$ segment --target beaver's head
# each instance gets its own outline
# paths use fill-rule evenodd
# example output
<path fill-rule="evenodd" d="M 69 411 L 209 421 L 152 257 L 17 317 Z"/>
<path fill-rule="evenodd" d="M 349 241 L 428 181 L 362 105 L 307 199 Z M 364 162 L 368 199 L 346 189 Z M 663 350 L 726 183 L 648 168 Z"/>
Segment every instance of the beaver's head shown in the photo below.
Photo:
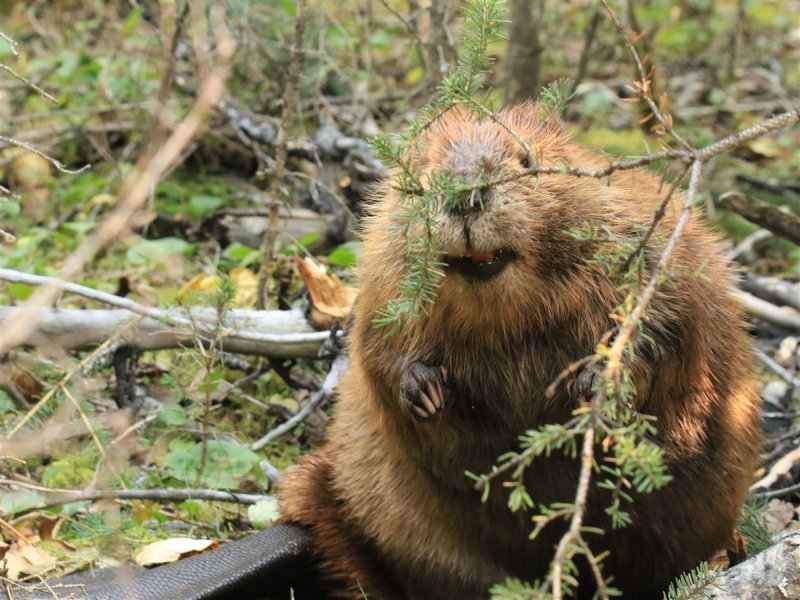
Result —
<path fill-rule="evenodd" d="M 548 118 L 531 103 L 500 111 L 496 118 L 479 118 L 470 112 L 453 110 L 433 125 L 419 138 L 416 168 L 421 169 L 423 184 L 445 179 L 472 188 L 459 202 L 440 201 L 434 209 L 435 236 L 447 266 L 439 291 L 439 304 L 458 306 L 462 312 L 471 304 L 471 320 L 497 319 L 497 309 L 504 310 L 510 322 L 541 307 L 539 318 L 547 318 L 559 289 L 585 268 L 585 245 L 575 238 L 574 231 L 596 221 L 609 197 L 605 182 L 562 175 L 533 175 L 524 173 L 534 164 L 546 166 L 569 164 L 592 166 L 597 164 L 597 157 L 572 144 L 557 122 Z"/>

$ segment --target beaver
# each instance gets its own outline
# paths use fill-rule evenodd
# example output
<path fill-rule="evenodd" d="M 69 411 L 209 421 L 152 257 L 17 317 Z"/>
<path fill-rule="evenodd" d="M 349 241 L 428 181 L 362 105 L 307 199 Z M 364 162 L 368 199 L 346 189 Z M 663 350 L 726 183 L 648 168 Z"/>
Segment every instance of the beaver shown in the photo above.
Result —
<path fill-rule="evenodd" d="M 491 585 L 511 576 L 527 581 L 544 578 L 566 523 L 552 522 L 532 541 L 531 511 L 510 512 L 507 489 L 495 484 L 484 503 L 465 472 L 488 473 L 502 453 L 518 448 L 520 433 L 545 424 L 566 422 L 585 395 L 561 386 L 554 396 L 545 392 L 566 366 L 594 352 L 603 333 L 614 328 L 613 310 L 625 300 L 616 280 L 594 256 L 597 246 L 574 232 L 591 226 L 615 239 L 638 243 L 664 197 L 660 179 L 640 169 L 600 179 L 559 174 L 503 178 L 481 190 L 481 200 L 472 205 L 434 208 L 435 233 L 446 264 L 434 303 L 393 336 L 374 324 L 376 317 L 397 294 L 407 266 L 407 241 L 395 232 L 405 219 L 397 181 L 390 178 L 378 187 L 372 213 L 364 223 L 360 290 L 349 337 L 350 364 L 342 382 L 326 448 L 304 458 L 288 472 L 280 494 L 283 521 L 311 528 L 320 568 L 335 597 L 382 599 L 487 599 Z M 634 409 L 656 417 L 656 441 L 663 451 L 671 482 L 652 493 L 634 495 L 628 527 L 613 529 L 605 512 L 610 494 L 592 484 L 585 523 L 606 531 L 589 539 L 595 553 L 610 551 L 602 570 L 627 597 L 658 598 L 671 580 L 712 555 L 730 539 L 755 466 L 759 437 L 759 404 L 743 314 L 732 294 L 732 273 L 715 246 L 714 236 L 693 216 L 668 264 L 668 278 L 654 297 L 627 365 L 635 387 Z M 473 182 L 497 174 L 522 173 L 532 159 L 517 138 L 531 146 L 542 165 L 606 166 L 606 158 L 573 142 L 560 125 L 531 103 L 501 110 L 496 119 L 480 119 L 466 111 L 452 110 L 425 130 L 412 149 L 412 161 L 423 180 L 438 173 Z M 580 461 L 557 453 L 536 459 L 525 473 L 525 485 L 536 505 L 574 501 Z M 643 250 L 644 281 L 657 261 L 680 212 L 668 208 Z M 591 596 L 596 588 L 588 566 L 578 558 L 579 597 Z"/>

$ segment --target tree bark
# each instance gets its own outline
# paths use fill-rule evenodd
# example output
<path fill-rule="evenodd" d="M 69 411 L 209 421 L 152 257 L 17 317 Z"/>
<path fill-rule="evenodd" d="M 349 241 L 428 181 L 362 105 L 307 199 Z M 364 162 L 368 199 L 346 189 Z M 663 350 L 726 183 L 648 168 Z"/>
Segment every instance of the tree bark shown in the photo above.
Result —
<path fill-rule="evenodd" d="M 507 103 L 520 102 L 537 96 L 540 86 L 540 59 L 543 47 L 540 38 L 541 23 L 544 13 L 544 0 L 512 0 L 510 4 L 510 12 L 511 22 L 509 33 L 506 72 L 506 91 L 505 98 Z"/>

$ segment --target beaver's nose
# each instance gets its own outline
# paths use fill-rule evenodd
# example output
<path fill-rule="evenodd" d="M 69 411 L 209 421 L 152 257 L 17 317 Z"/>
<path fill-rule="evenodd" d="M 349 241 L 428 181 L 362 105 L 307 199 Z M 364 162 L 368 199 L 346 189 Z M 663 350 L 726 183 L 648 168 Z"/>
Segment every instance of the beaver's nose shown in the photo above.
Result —
<path fill-rule="evenodd" d="M 486 210 L 494 197 L 494 190 L 490 185 L 483 187 L 475 187 L 460 193 L 452 200 L 448 204 L 447 208 L 451 213 L 459 215 L 465 215 L 477 213 Z M 464 182 L 468 185 L 475 185 L 474 180 L 468 180 Z"/>

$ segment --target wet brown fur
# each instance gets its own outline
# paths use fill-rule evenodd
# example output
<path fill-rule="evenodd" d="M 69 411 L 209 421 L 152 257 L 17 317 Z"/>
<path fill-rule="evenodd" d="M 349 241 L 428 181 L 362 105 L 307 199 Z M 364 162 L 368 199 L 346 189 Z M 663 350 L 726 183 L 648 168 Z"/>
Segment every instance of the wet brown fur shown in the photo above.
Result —
<path fill-rule="evenodd" d="M 446 252 L 453 255 L 511 248 L 520 258 L 489 282 L 472 282 L 452 272 L 445 276 L 429 315 L 409 324 L 410 331 L 389 337 L 371 321 L 397 295 L 406 260 L 404 240 L 391 230 L 397 221 L 399 198 L 390 181 L 382 185 L 364 231 L 361 285 L 350 342 L 350 367 L 344 378 L 327 448 L 290 471 L 281 493 L 284 520 L 312 526 L 324 569 L 342 598 L 398 599 L 487 598 L 490 585 L 510 575 L 528 580 L 544 577 L 563 527 L 554 523 L 532 543 L 530 513 L 510 513 L 504 489 L 497 484 L 484 505 L 464 472 L 487 473 L 500 454 L 518 447 L 518 434 L 541 424 L 566 421 L 577 402 L 563 392 L 548 400 L 543 391 L 568 363 L 592 353 L 600 336 L 614 325 L 609 315 L 623 301 L 604 269 L 590 259 L 594 247 L 566 234 L 594 223 L 625 239 L 647 229 L 666 190 L 655 177 L 637 169 L 600 179 L 555 175 L 525 178 L 495 186 L 485 209 L 468 215 L 439 212 L 437 233 Z M 740 309 L 731 294 L 731 273 L 718 253 L 712 237 L 695 218 L 686 229 L 669 268 L 669 281 L 661 287 L 647 314 L 643 337 L 631 366 L 640 411 L 657 416 L 658 437 L 674 481 L 654 493 L 637 496 L 630 509 L 632 525 L 612 531 L 603 513 L 609 498 L 593 486 L 586 523 L 607 528 L 607 535 L 590 538 L 595 551 L 610 550 L 604 569 L 629 598 L 658 597 L 668 582 L 724 545 L 732 531 L 754 469 L 758 437 L 758 401 L 751 370 L 750 350 Z M 417 167 L 475 178 L 477 166 L 489 171 L 518 172 L 524 150 L 498 124 L 454 110 L 424 135 Z M 604 167 L 606 159 L 577 145 L 529 104 L 501 112 L 501 120 L 528 142 L 544 164 Z M 429 421 L 414 420 L 399 402 L 400 378 L 413 362 L 446 367 L 455 390 L 446 408 Z M 578 464 L 557 454 L 534 462 L 525 480 L 535 503 L 573 500 Z M 648 267 L 654 265 L 681 209 L 679 196 L 671 203 L 646 252 Z M 591 591 L 591 577 L 581 572 L 582 595 Z"/>

